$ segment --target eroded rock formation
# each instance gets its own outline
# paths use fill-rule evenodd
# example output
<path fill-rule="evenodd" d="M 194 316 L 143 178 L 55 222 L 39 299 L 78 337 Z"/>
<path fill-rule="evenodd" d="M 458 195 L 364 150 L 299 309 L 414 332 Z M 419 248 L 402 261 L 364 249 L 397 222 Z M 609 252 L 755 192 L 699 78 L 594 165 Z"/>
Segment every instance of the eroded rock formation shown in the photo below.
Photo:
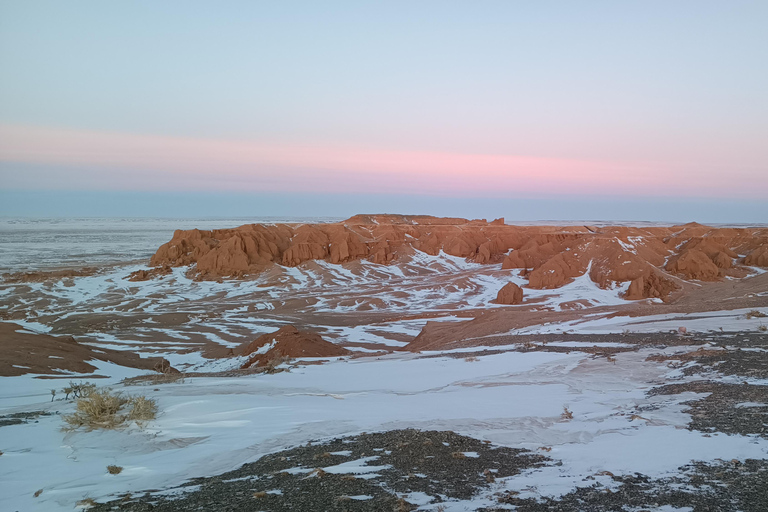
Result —
<path fill-rule="evenodd" d="M 517 284 L 510 282 L 503 286 L 499 291 L 497 295 L 496 302 L 499 304 L 504 304 L 513 305 L 523 303 L 523 291 Z"/>
<path fill-rule="evenodd" d="M 287 325 L 274 332 L 262 335 L 245 347 L 240 355 L 250 356 L 247 362 L 243 364 L 241 368 L 258 367 L 265 366 L 268 362 L 285 358 L 310 357 L 336 357 L 350 354 L 349 350 L 325 340 L 318 334 L 307 331 L 300 331 L 292 325 Z"/>
<path fill-rule="evenodd" d="M 671 227 L 521 226 L 505 225 L 502 218 L 493 221 L 397 215 L 357 215 L 343 222 L 323 224 L 250 224 L 231 229 L 176 231 L 171 241 L 161 246 L 151 260 L 151 266 L 163 267 L 192 265 L 199 279 L 215 279 L 263 272 L 271 265 L 296 266 L 311 260 L 322 260 L 337 264 L 363 259 L 380 264 L 389 264 L 408 257 L 416 250 L 432 255 L 442 252 L 482 264 L 501 264 L 503 269 L 520 269 L 529 280 L 527 287 L 541 289 L 559 288 L 586 272 L 601 288 L 624 282 L 633 283 L 627 298 L 665 298 L 675 285 L 663 274 L 667 273 L 689 280 L 719 280 L 728 275 L 744 276 L 745 268 L 736 271 L 739 265 L 768 266 L 768 228 L 713 228 L 694 223 Z M 153 277 L 144 273 L 133 279 Z"/>

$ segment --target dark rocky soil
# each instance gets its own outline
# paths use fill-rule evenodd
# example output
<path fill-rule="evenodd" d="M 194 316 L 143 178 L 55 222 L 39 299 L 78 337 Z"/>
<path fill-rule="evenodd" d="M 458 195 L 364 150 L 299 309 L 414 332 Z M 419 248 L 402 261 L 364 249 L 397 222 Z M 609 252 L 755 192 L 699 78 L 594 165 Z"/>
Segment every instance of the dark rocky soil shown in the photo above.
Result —
<path fill-rule="evenodd" d="M 190 491 L 175 497 L 147 494 L 139 498 L 128 497 L 100 505 L 90 510 L 99 511 L 115 510 L 136 512 L 153 511 L 161 512 L 203 510 L 208 511 L 252 511 L 256 510 L 283 511 L 408 511 L 417 508 L 403 496 L 413 492 L 422 492 L 436 497 L 435 501 L 470 498 L 497 478 L 512 476 L 527 468 L 535 467 L 546 462 L 547 458 L 522 450 L 494 447 L 481 441 L 450 432 L 405 430 L 397 430 L 382 433 L 366 434 L 300 447 L 269 455 L 235 470 L 215 477 L 191 480 L 186 487 Z M 355 475 L 352 471 L 336 474 L 322 469 L 364 457 L 377 457 L 367 461 L 367 465 L 385 467 L 372 472 Z M 302 468 L 303 472 L 293 472 L 292 468 Z"/>
<path fill-rule="evenodd" d="M 691 507 L 694 512 L 765 512 L 768 508 L 768 460 L 749 459 L 744 462 L 732 461 L 707 464 L 699 462 L 680 468 L 680 474 L 672 478 L 651 479 L 641 474 L 612 477 L 619 487 L 613 489 L 597 484 L 591 487 L 584 487 L 556 499 L 547 498 L 542 500 L 520 499 L 512 492 L 499 497 L 500 503 L 514 506 L 519 512 L 559 512 L 650 511 L 666 504 L 676 508 Z M 510 508 L 484 508 L 483 512 L 502 511 Z"/>

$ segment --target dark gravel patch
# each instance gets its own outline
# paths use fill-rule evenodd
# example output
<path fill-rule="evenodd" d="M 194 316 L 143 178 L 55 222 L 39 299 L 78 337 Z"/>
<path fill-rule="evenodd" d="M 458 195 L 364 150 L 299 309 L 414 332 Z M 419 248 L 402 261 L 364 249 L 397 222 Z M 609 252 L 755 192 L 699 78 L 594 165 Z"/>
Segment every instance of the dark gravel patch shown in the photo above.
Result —
<path fill-rule="evenodd" d="M 745 332 L 718 332 L 681 334 L 676 331 L 669 332 L 639 333 L 584 334 L 571 333 L 507 335 L 481 339 L 484 346 L 501 348 L 486 348 L 475 351 L 430 354 L 423 357 L 449 357 L 460 358 L 492 355 L 509 351 L 511 349 L 502 347 L 512 345 L 514 350 L 523 352 L 540 351 L 564 353 L 577 352 L 591 353 L 597 357 L 650 348 L 663 349 L 674 346 L 697 346 L 709 344 L 725 347 L 753 347 L 768 348 L 768 337 L 765 333 Z M 577 347 L 565 347 L 547 344 L 564 341 L 574 341 L 581 344 Z M 596 346 L 600 343 L 622 343 L 628 345 L 623 347 L 614 347 Z M 761 354 L 747 351 L 743 353 Z M 738 371 L 738 362 L 734 368 Z M 759 354 L 754 360 L 759 361 Z"/>
<path fill-rule="evenodd" d="M 697 364 L 692 366 L 687 367 L 682 371 L 686 375 L 704 374 L 708 372 L 713 371 L 723 375 L 735 375 L 752 378 L 764 379 L 768 378 L 768 353 L 760 351 L 749 351 L 737 349 L 738 350 L 726 350 L 723 354 L 717 355 L 709 355 L 694 358 Z"/>
<path fill-rule="evenodd" d="M 41 411 L 34 411 L 30 412 L 23 412 L 4 415 L 0 416 L 0 427 L 22 424 L 33 422 L 37 422 L 40 416 L 50 416 L 52 413 Z"/>
<path fill-rule="evenodd" d="M 524 450 L 492 446 L 479 440 L 449 432 L 435 431 L 396 430 L 382 433 L 365 434 L 299 447 L 269 455 L 232 471 L 215 477 L 194 479 L 176 490 L 189 490 L 176 498 L 148 493 L 139 498 L 128 497 L 95 506 L 94 511 L 168 512 L 173 511 L 244 511 L 267 510 L 274 512 L 322 511 L 407 511 L 416 509 L 402 495 L 414 492 L 422 492 L 434 497 L 435 503 L 451 499 L 469 499 L 497 478 L 512 476 L 525 469 L 542 465 L 549 459 Z M 373 466 L 387 466 L 373 472 L 362 474 L 326 472 L 322 469 L 365 457 L 376 457 L 365 464 Z M 294 472 L 293 468 L 302 468 L 304 472 Z M 370 497 L 366 499 L 354 499 L 361 496 Z"/>
<path fill-rule="evenodd" d="M 513 493 L 507 493 L 498 497 L 500 503 L 514 506 L 518 512 L 565 512 L 650 511 L 664 505 L 669 505 L 677 508 L 692 507 L 694 512 L 765 512 L 768 508 L 768 460 L 749 459 L 745 462 L 727 461 L 712 464 L 699 462 L 679 468 L 680 474 L 671 478 L 653 479 L 641 474 L 612 477 L 620 486 L 612 490 L 599 484 L 589 487 L 584 487 L 558 498 L 530 499 L 520 499 Z M 508 510 L 508 508 L 484 508 L 485 512 Z"/>
<path fill-rule="evenodd" d="M 756 434 L 768 439 L 768 386 L 746 384 L 733 384 L 709 381 L 698 381 L 694 382 L 667 385 L 653 388 L 648 395 L 671 395 L 685 392 L 710 393 L 706 398 L 684 402 L 689 408 L 685 411 L 691 415 L 690 429 L 709 433 L 716 432 L 745 435 Z M 765 404 L 761 406 L 737 406 L 744 403 Z"/>

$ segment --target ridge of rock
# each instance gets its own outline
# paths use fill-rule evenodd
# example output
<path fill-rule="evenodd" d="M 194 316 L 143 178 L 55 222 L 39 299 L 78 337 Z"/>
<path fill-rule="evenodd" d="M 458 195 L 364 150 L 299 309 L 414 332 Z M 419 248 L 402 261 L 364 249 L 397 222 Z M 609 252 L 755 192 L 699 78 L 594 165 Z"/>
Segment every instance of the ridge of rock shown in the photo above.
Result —
<path fill-rule="evenodd" d="M 589 270 L 591 279 L 601 287 L 608 287 L 613 282 L 637 282 L 628 296 L 636 297 L 641 289 L 643 298 L 654 297 L 671 287 L 665 284 L 664 272 L 689 280 L 719 280 L 736 270 L 735 265 L 768 266 L 768 228 L 714 228 L 695 223 L 669 227 L 585 226 L 518 226 L 504 224 L 503 218 L 493 221 L 411 215 L 367 214 L 354 216 L 342 222 L 309 224 L 250 224 L 231 229 L 205 230 L 177 230 L 171 240 L 160 247 L 150 260 L 150 265 L 166 269 L 136 275 L 132 279 L 146 279 L 165 272 L 168 267 L 189 266 L 198 279 L 216 279 L 262 273 L 272 265 L 297 266 L 307 261 L 323 260 L 335 265 L 364 259 L 379 264 L 391 264 L 408 257 L 416 250 L 432 255 L 444 253 L 481 264 L 501 264 L 502 269 L 522 269 L 530 288 L 545 289 L 559 288 Z"/>
<path fill-rule="evenodd" d="M 265 366 L 268 362 L 279 358 L 314 357 L 336 357 L 346 355 L 351 352 L 340 346 L 325 340 L 318 334 L 310 331 L 301 331 L 292 325 L 286 325 L 274 332 L 261 335 L 242 349 L 241 355 L 250 356 L 247 362 L 243 364 L 241 368 L 258 367 Z"/>

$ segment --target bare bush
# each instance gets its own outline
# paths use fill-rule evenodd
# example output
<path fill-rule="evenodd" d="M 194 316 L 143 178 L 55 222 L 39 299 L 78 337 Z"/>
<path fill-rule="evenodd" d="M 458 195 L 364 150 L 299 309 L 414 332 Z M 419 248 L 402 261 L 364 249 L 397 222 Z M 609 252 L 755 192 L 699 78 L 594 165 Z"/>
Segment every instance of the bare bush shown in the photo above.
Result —
<path fill-rule="evenodd" d="M 155 418 L 157 410 L 156 402 L 143 396 L 126 397 L 119 393 L 113 393 L 109 389 L 89 391 L 88 396 L 77 399 L 77 410 L 72 414 L 62 416 L 68 426 L 64 429 L 73 430 L 84 426 L 87 430 L 102 429 L 112 429 L 120 427 L 128 421 L 134 421 L 139 422 L 148 421 Z M 126 414 L 122 410 L 130 408 Z"/>
<path fill-rule="evenodd" d="M 292 359 L 288 356 L 276 356 L 265 364 L 263 368 L 264 373 L 271 374 L 277 373 L 288 370 L 285 368 L 280 368 L 280 364 L 289 363 Z"/>
<path fill-rule="evenodd" d="M 65 394 L 65 400 L 70 399 L 70 394 L 72 399 L 85 398 L 89 396 L 96 388 L 96 385 L 88 382 L 84 382 L 78 383 L 70 380 L 69 386 L 62 389 Z M 52 395 L 56 395 L 53 389 L 52 391 Z"/>

